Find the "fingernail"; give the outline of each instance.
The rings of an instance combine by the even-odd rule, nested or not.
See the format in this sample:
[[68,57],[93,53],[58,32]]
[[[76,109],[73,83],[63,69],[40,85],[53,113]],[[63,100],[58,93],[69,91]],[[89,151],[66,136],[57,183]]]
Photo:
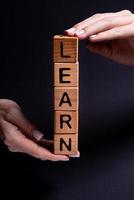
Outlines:
[[91,34],[90,38],[94,38],[98,35],[96,34],[92,35]]
[[38,141],[42,138],[43,138],[44,135],[39,131],[38,130],[34,130],[32,134],[33,137]]
[[74,28],[71,28],[67,30],[66,31],[66,32],[71,33],[75,32],[76,28],[72,27]]
[[75,158],[79,158],[81,156],[79,155],[72,155],[69,157]]
[[77,31],[74,33],[78,36],[79,36],[85,33],[85,30],[79,30],[81,31]]
[[61,161],[69,161],[69,158],[66,158]]

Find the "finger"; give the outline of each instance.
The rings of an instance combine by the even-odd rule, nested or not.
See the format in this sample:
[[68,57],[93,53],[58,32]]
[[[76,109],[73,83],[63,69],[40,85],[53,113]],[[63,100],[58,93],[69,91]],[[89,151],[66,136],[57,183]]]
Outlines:
[[75,35],[73,34],[77,32],[77,34],[81,32],[81,30],[89,25],[90,25],[97,22],[98,21],[104,18],[109,17],[115,16],[116,17],[121,16],[125,16],[133,14],[128,10],[123,10],[115,13],[114,12],[112,13],[104,13],[100,14],[100,13],[94,15],[90,17],[85,20],[84,20],[79,23],[75,25],[71,28],[65,31],[66,34],[69,35]]
[[36,158],[38,158],[42,160],[60,161],[67,161],[69,160],[68,156],[60,155],[55,155],[51,153],[51,152],[46,149],[39,146],[31,140],[30,140],[23,136],[23,134],[18,130],[16,126],[11,124],[12,123],[7,122],[4,120],[2,120],[2,128],[4,133],[6,137],[5,136],[6,144],[10,145],[9,146],[11,151],[16,151],[25,153],[30,155]]
[[9,109],[15,107],[19,109],[20,108],[18,104],[15,102],[11,100],[7,99],[0,99],[0,107],[2,110],[6,110],[6,111],[11,110]]
[[39,141],[44,136],[40,131],[36,130],[36,128],[24,115],[21,110],[22,109],[19,109],[15,107],[11,108],[7,114],[6,113],[5,119],[10,122],[19,127],[23,132],[26,136],[35,141]]
[[54,150],[54,141],[50,140],[45,140],[47,139],[43,138],[37,142],[37,144],[45,148],[46,148],[51,152],[55,151]]
[[75,158],[79,158],[80,156],[80,152],[78,150],[77,153],[73,155],[71,155],[68,157]]
[[126,17],[122,16],[124,17],[111,17],[105,18],[101,20],[97,21],[97,23],[92,23],[94,24],[89,25],[83,29],[82,29],[80,34],[76,32],[75,34],[80,38],[78,39],[84,39],[92,35],[97,34],[116,27],[127,25],[132,23],[134,19],[134,17],[130,16],[124,16]]
[[89,39],[90,41],[95,42],[108,41],[106,40],[110,41],[108,40],[122,39],[134,37],[134,24],[130,24],[130,25],[121,26],[116,28],[114,28],[110,30],[99,33],[95,35],[90,36]]
[[44,138],[41,138],[38,143],[39,144],[45,146],[53,145],[54,143],[54,141],[52,140],[48,140]]

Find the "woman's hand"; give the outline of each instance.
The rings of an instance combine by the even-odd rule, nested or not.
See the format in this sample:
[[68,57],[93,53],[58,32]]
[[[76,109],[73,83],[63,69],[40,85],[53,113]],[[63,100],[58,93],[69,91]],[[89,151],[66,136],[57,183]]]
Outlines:
[[97,53],[113,60],[119,63],[133,66],[134,64],[134,14],[127,10],[123,10],[123,11],[112,13],[96,14],[81,22],[75,25],[71,28],[65,31],[66,35],[72,36],[76,35],[80,39],[84,39],[88,38],[88,42],[89,41],[87,46],[92,52]]
[[13,101],[4,99],[0,99],[0,136],[11,152],[20,152],[25,153],[42,160],[61,161],[67,161],[69,160],[68,156],[60,155],[55,155],[45,148],[38,145],[36,141],[41,141],[41,142],[44,146],[46,145],[53,144],[53,141],[51,141],[43,139],[43,134],[39,131],[36,128],[33,124],[26,119],[22,112],[20,107]]

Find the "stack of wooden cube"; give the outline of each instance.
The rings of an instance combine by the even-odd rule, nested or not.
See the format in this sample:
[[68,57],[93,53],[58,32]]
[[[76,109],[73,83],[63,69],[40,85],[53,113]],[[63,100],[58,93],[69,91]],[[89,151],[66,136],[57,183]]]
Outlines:
[[53,48],[54,73],[54,153],[57,154],[73,155],[77,154],[78,150],[78,118],[79,96],[79,74],[78,51],[78,38],[76,37],[70,37],[66,36],[56,35],[55,37],[54,35]]

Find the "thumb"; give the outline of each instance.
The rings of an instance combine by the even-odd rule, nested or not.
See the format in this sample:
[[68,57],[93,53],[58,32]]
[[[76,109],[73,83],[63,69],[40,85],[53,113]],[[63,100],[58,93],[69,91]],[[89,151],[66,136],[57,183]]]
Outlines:
[[91,52],[104,56],[108,58],[112,58],[113,50],[110,42],[104,42],[94,43],[88,42],[87,47]]
[[33,140],[36,142],[43,138],[44,134],[37,130],[36,131],[36,127],[25,117],[20,108],[19,108],[14,107],[9,110],[9,111],[5,116],[5,120],[6,120],[11,123],[15,125],[19,128],[20,128],[24,135]]

